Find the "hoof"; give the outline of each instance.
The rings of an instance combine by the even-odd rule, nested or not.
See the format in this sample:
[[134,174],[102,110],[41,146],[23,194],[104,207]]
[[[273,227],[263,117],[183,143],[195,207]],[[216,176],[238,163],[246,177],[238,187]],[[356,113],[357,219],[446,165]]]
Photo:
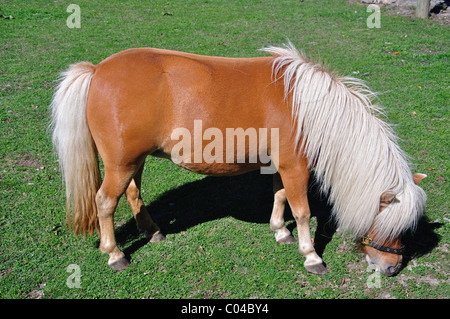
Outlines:
[[111,269],[119,271],[126,270],[130,263],[124,256],[116,261],[109,263],[108,263],[111,268]]
[[165,236],[160,232],[155,233],[152,237],[151,236],[150,243],[154,243],[161,242],[165,240]]
[[308,272],[316,274],[321,275],[325,274],[327,271],[326,267],[321,263],[320,264],[310,265],[305,265],[305,268]]
[[289,236],[284,237],[281,239],[277,240],[277,243],[282,244],[292,244],[297,242],[295,238],[291,235],[287,235]]

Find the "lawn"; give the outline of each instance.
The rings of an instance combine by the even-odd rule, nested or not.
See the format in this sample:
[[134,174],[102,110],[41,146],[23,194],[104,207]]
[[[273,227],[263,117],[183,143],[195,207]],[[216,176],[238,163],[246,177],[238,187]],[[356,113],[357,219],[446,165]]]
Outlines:
[[[392,15],[381,8],[380,28],[367,28],[367,6],[341,1],[272,1],[268,0],[210,1],[75,1],[81,8],[81,28],[69,28],[66,23],[68,1],[17,1],[1,2],[0,31],[0,298],[254,298],[450,298],[449,263],[449,150],[449,82],[450,76],[449,27],[432,21]],[[265,46],[283,44],[287,39],[339,73],[363,78],[379,95],[379,99],[401,140],[401,147],[410,155],[416,171],[429,175],[421,184],[428,197],[426,212],[417,232],[406,237],[409,255],[404,269],[395,277],[379,277],[368,268],[363,256],[349,235],[337,232],[323,248],[323,257],[329,272],[322,276],[306,273],[297,245],[277,245],[269,228],[272,199],[271,177],[254,173],[234,177],[212,178],[188,172],[163,159],[147,158],[143,178],[143,197],[156,221],[167,236],[166,242],[148,245],[143,234],[137,231],[129,208],[123,198],[116,212],[116,234],[119,246],[131,258],[131,266],[124,272],[113,272],[107,265],[108,257],[98,251],[99,237],[75,237],[65,222],[64,188],[48,130],[49,118],[48,108],[59,73],[73,63],[81,61],[99,62],[113,53],[132,47],[156,47],[209,55],[247,57],[264,55],[258,49]],[[329,208],[321,201],[312,204],[313,214],[313,231]],[[76,271],[81,275],[78,286],[71,280]],[[287,212],[289,228],[296,229],[289,212]]]

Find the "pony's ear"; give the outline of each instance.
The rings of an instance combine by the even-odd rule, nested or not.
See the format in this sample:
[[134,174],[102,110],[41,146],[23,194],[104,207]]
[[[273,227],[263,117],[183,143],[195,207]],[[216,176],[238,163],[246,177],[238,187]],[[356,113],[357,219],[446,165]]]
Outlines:
[[413,179],[415,184],[419,184],[422,180],[423,179],[428,176],[425,174],[419,173],[415,173],[417,174],[413,174]]
[[395,193],[392,191],[386,191],[384,192],[383,192],[380,198],[380,203],[382,206],[386,206],[390,204],[396,197],[396,193]]

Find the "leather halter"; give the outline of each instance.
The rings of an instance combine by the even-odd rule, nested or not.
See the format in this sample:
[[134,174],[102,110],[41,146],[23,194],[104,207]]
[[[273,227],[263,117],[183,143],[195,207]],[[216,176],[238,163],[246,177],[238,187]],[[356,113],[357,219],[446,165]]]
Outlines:
[[393,254],[402,255],[405,249],[405,247],[402,243],[400,248],[392,248],[375,242],[367,235],[361,236],[358,240],[362,245],[369,246],[378,250],[389,253]]

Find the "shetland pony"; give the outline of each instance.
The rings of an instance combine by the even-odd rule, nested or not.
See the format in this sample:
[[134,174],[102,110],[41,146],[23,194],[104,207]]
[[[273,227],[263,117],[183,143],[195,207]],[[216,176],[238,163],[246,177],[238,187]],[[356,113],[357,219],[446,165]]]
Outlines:
[[[133,212],[139,229],[146,231],[151,243],[161,241],[164,236],[147,211],[141,196],[141,179],[145,158],[149,155],[166,158],[191,171],[209,175],[234,175],[268,167],[263,155],[270,158],[274,182],[274,203],[270,225],[278,243],[290,243],[296,241],[284,224],[283,214],[286,202],[290,205],[298,230],[299,251],[305,258],[304,265],[307,271],[318,274],[327,272],[322,260],[317,254],[310,237],[310,212],[307,196],[307,188],[310,171],[314,169],[321,184],[321,190],[329,196],[339,228],[351,232],[363,246],[368,262],[377,265],[383,274],[392,275],[399,271],[402,259],[401,234],[415,226],[424,209],[426,197],[424,191],[416,185],[426,174],[412,174],[405,154],[400,148],[393,130],[382,120],[380,107],[372,103],[374,94],[358,79],[336,76],[308,59],[290,43],[282,47],[269,47],[262,49],[271,56],[248,58],[232,58],[203,56],[173,51],[148,48],[129,49],[113,55],[96,65],[86,62],[74,64],[63,73],[51,103],[53,138],[66,188],[67,213],[76,234],[98,232],[100,236],[100,251],[109,254],[109,267],[119,270],[125,269],[129,262],[117,246],[114,233],[113,215],[120,197],[125,194]],[[103,161],[105,170],[103,180],[99,171],[98,154]],[[221,140],[232,129],[235,136]],[[269,139],[268,132],[277,133]]]

